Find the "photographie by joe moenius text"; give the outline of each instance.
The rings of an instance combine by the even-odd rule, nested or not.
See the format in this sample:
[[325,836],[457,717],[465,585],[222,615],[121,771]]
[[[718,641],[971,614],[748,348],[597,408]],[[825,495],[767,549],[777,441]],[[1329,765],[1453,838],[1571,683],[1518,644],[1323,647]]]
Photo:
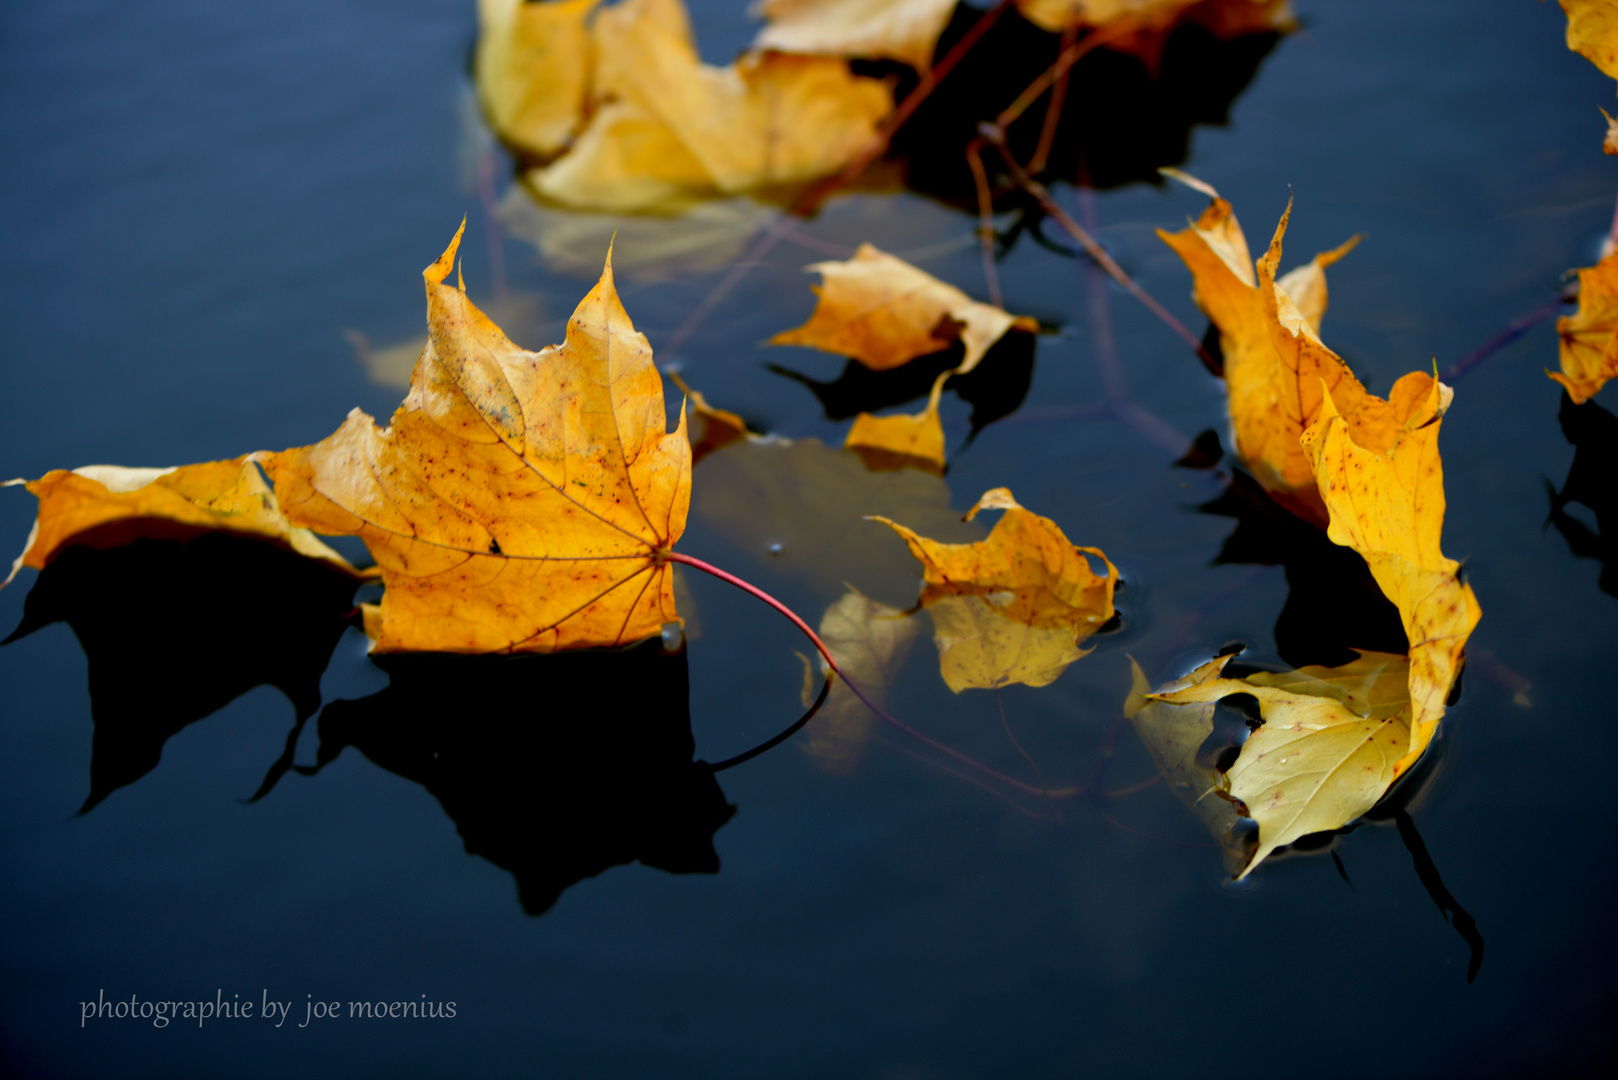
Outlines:
[[220,989],[213,1000],[142,999],[137,993],[126,998],[108,998],[103,988],[94,1001],[80,1001],[81,1027],[87,1027],[90,1020],[145,1020],[162,1029],[174,1021],[195,1022],[200,1029],[206,1022],[243,1021],[266,1023],[281,1029],[295,1012],[302,1011],[302,1019],[289,1026],[305,1029],[317,1023],[348,1019],[454,1019],[457,1014],[457,1002],[430,1000],[423,993],[418,1000],[318,1000],[308,993],[304,1003],[274,999],[265,989],[257,1000],[235,993],[227,1000]]

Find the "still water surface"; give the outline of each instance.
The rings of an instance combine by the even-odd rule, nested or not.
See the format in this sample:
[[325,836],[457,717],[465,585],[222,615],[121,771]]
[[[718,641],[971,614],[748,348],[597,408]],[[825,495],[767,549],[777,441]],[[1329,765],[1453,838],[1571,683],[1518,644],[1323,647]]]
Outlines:
[[[646,650],[629,665],[373,665],[331,585],[227,546],[172,565],[151,552],[98,563],[52,601],[77,614],[0,649],[0,926],[0,1053],[16,1076],[860,1076],[1491,1075],[1596,1070],[1615,1055],[1609,762],[1618,748],[1605,679],[1618,635],[1618,598],[1586,505],[1546,524],[1578,449],[1584,503],[1612,511],[1613,396],[1561,418],[1553,330],[1544,322],[1461,378],[1444,429],[1447,554],[1463,559],[1484,611],[1462,691],[1410,813],[1442,882],[1488,942],[1478,978],[1391,823],[1361,826],[1324,854],[1279,859],[1234,888],[1197,823],[1161,786],[1030,817],[889,739],[837,777],[790,744],[715,778],[689,764],[739,754],[798,714],[801,644],[779,618],[719,582],[684,580],[685,654]],[[0,213],[5,223],[0,473],[27,476],[87,463],[176,464],[316,441],[356,405],[384,417],[399,398],[357,360],[354,332],[378,355],[421,334],[420,272],[469,214],[465,269],[474,299],[506,293],[515,337],[533,348],[554,340],[599,261],[604,233],[541,259],[509,202],[498,253],[483,226],[511,175],[468,109],[464,69],[476,26],[469,2],[231,5],[65,1],[0,11]],[[700,464],[686,551],[746,575],[813,618],[850,582],[899,607],[913,599],[914,567],[864,512],[942,522],[1000,484],[1124,570],[1123,625],[1051,687],[1004,692],[1006,719],[1049,782],[1126,789],[1153,774],[1129,733],[1102,757],[1136,658],[1164,678],[1239,640],[1258,665],[1309,662],[1343,616],[1275,525],[1231,514],[1226,472],[1173,468],[1176,441],[1222,425],[1222,392],[1183,345],[1125,294],[1024,236],[1000,266],[1007,307],[1043,320],[1026,401],[953,456],[946,485],[840,471],[844,413],[768,363],[832,384],[841,359],[758,344],[811,310],[803,264],[869,240],[984,296],[971,218],[916,193],[844,198],[770,255],[677,350],[663,348],[720,276],[728,251],[622,275],[626,307],[655,347],[714,401],[795,442],[796,466],[738,447]],[[1408,369],[1453,363],[1556,295],[1562,270],[1590,263],[1611,217],[1617,167],[1596,149],[1613,84],[1564,48],[1558,8],[1516,0],[1298,0],[1307,28],[1257,56],[1224,124],[1195,127],[1184,166],[1230,197],[1256,244],[1295,193],[1288,264],[1361,231],[1367,240],[1333,271],[1325,338],[1380,392]],[[1120,182],[1081,205],[1121,264],[1197,331],[1187,273],[1152,230],[1178,227],[1204,200],[1184,189]],[[921,639],[891,694],[892,711],[998,769],[1026,771],[987,692],[948,693]],[[289,1002],[288,1021],[81,1022],[81,1001],[117,998]],[[705,54],[722,62],[749,39],[742,3],[692,4]],[[847,527],[807,517],[768,493],[794,482],[846,487]],[[1146,427],[1095,415],[1109,341]],[[347,1001],[456,1002],[454,1019],[348,1019]],[[0,493],[0,545],[21,549],[35,504],[17,489]],[[296,739],[297,770],[249,804],[297,719],[326,705]],[[99,717],[131,717],[146,739],[92,748],[91,691]],[[971,431],[972,404],[951,393],[943,406],[953,453]],[[0,631],[21,622],[32,571],[0,595]],[[315,1000],[343,1002],[344,1019],[303,1019]],[[1132,107],[1101,90],[1085,106],[1099,115]]]

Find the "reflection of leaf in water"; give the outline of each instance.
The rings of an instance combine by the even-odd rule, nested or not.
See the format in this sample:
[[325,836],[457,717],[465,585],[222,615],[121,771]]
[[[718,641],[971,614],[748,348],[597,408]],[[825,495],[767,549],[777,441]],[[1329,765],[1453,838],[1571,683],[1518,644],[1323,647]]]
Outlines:
[[[413,370],[428,342],[426,335],[389,345],[373,346],[365,334],[350,329],[346,334],[358,360],[373,383],[383,386],[401,389],[409,387]],[[518,292],[499,295],[480,302],[479,307],[515,341],[541,342],[550,328],[544,321],[544,303],[538,295]]]
[[362,700],[333,702],[320,715],[318,760],[314,772],[352,745],[376,764],[426,787],[455,823],[468,851],[514,874],[523,910],[537,916],[550,908],[564,890],[580,880],[633,861],[672,873],[716,873],[720,867],[712,836],[734,814],[707,765],[693,761],[685,651],[666,652],[657,640],[628,649],[535,656],[397,655],[377,658],[392,680],[386,689]]
[[[1618,418],[1591,400],[1577,406],[1564,394],[1558,416],[1566,439],[1575,447],[1574,459],[1560,492],[1550,491],[1550,521],[1563,536],[1576,557],[1597,559],[1603,563],[1599,588],[1618,597]],[[1580,503],[1592,512],[1597,526],[1594,530],[1566,512],[1569,503]]]
[[[1064,108],[1051,147],[1048,174],[1103,189],[1138,181],[1157,182],[1157,167],[1180,164],[1186,157],[1194,125],[1227,123],[1229,106],[1255,76],[1259,65],[1281,37],[1275,33],[1249,33],[1225,41],[1204,26],[1186,25],[1171,31],[1154,70],[1138,58],[1105,47],[1086,54],[1070,71]],[[991,120],[1018,97],[1034,77],[1057,59],[1061,37],[1018,17],[1002,18],[896,134],[893,150],[907,160],[907,186],[976,212],[975,184],[963,151],[982,121]],[[1008,146],[1017,160],[1027,163],[1033,158],[1045,123],[1043,102],[1027,110],[1008,130]],[[938,47],[948,50],[975,24],[981,13],[964,3],[957,7]],[[897,65],[878,62],[861,68],[897,74],[899,99],[914,85],[915,74]]]
[[1258,848],[1240,876],[1246,877],[1268,854],[1305,836],[1341,828],[1370,810],[1399,775],[1398,765],[1411,750],[1411,700],[1408,692],[1409,662],[1402,656],[1367,653],[1349,664],[1330,669],[1308,668],[1282,674],[1260,673],[1246,679],[1212,678],[1152,696],[1170,704],[1212,703],[1235,694],[1257,698],[1264,722],[1246,741],[1227,773],[1229,795],[1242,802],[1259,827]]
[[863,516],[884,515],[911,522],[932,535],[968,541],[982,536],[982,528],[962,523],[958,512],[950,508],[950,491],[944,480],[912,470],[871,473],[853,453],[831,448],[814,439],[769,439],[736,443],[708,456],[703,465],[703,481],[693,492],[693,511],[697,518],[776,570],[807,580],[828,595],[840,592],[845,581],[866,593],[892,594],[897,586],[907,589],[915,577],[915,563],[883,530],[860,521]]
[[1332,543],[1323,532],[1282,509],[1247,474],[1237,472],[1221,496],[1199,507],[1200,512],[1237,519],[1237,524],[1215,560],[1216,564],[1283,565],[1290,591],[1274,627],[1275,650],[1285,662],[1298,666],[1313,664],[1336,665],[1352,661],[1356,649],[1403,653],[1409,647],[1397,609],[1381,592],[1363,559],[1351,550]]
[[780,212],[764,204],[742,197],[699,203],[682,214],[664,216],[591,213],[552,208],[537,201],[523,185],[514,185],[500,201],[496,213],[509,234],[534,244],[546,266],[556,272],[591,277],[598,273],[602,253],[612,244],[615,269],[625,280],[652,281],[719,271],[740,256],[751,237]]
[[[836,380],[825,383],[779,365],[767,365],[767,370],[807,386],[817,396],[828,420],[837,421],[904,404],[928,394],[938,375],[951,372],[961,363],[962,347],[957,345],[886,371],[874,371],[851,359]],[[1031,385],[1037,341],[1034,334],[1009,333],[995,343],[971,373],[950,375],[944,386],[972,407],[968,443],[986,426],[1013,413],[1022,404]]]
[[7,641],[15,640],[55,621],[67,621],[85,650],[93,722],[91,789],[81,813],[155,768],[166,739],[258,685],[273,685],[291,700],[300,723],[319,709],[321,675],[352,611],[356,580],[327,562],[303,557],[266,542],[211,532],[188,541],[141,539],[104,551],[79,546],[61,552],[41,574],[26,599],[22,623]]
[[[843,671],[858,685],[867,698],[878,707],[884,705],[893,680],[907,657],[917,623],[906,613],[872,600],[853,589],[827,608],[817,629]],[[852,772],[864,750],[875,714],[851,691],[845,681],[834,677],[828,699],[809,728],[805,749],[828,772],[842,776]],[[823,675],[830,671],[822,659]]]
[[[1117,570],[1099,549],[1074,547],[1054,522],[1019,507],[1008,488],[986,491],[965,517],[969,521],[983,508],[1006,512],[985,540],[970,544],[939,543],[885,517],[875,517],[904,539],[912,555],[922,563],[925,585],[919,600],[933,618],[942,677],[955,693],[968,688],[997,688],[1017,682],[1037,687],[1052,683],[1073,662],[1088,653],[1078,645],[1114,617],[1113,594],[1118,578]],[[1105,575],[1095,574],[1087,555],[1098,557],[1105,566]]]
[[[1224,851],[1227,872],[1234,876],[1250,861],[1253,853],[1249,835],[1238,833],[1240,818],[1226,793],[1229,785],[1215,766],[1199,761],[1199,751],[1213,729],[1214,701],[1178,705],[1149,698],[1150,685],[1138,664],[1131,658],[1132,686],[1123,709],[1166,784],[1203,823]],[[1206,664],[1164,690],[1200,685],[1218,677],[1232,656],[1228,654]]]

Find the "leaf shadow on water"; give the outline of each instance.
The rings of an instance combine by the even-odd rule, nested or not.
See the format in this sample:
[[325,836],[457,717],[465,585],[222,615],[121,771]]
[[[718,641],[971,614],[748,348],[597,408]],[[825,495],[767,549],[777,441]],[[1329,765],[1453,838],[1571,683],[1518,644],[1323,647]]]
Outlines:
[[[1236,526],[1214,560],[1215,565],[1282,565],[1290,591],[1273,630],[1278,656],[1293,668],[1311,665],[1338,666],[1355,660],[1355,649],[1404,654],[1410,649],[1397,608],[1381,592],[1363,558],[1349,548],[1331,543],[1323,530],[1301,520],[1274,502],[1248,474],[1235,470],[1220,496],[1198,507],[1198,512],[1236,519]],[[1197,448],[1206,456],[1205,440],[1199,437]]]
[[130,524],[122,522],[106,541],[121,545],[98,550],[95,530],[78,537],[79,545],[63,551],[41,572],[26,599],[21,623],[5,642],[16,641],[53,622],[67,621],[86,653],[93,724],[90,792],[79,812],[87,812],[119,788],[137,781],[157,766],[167,739],[259,685],[273,685],[290,699],[300,723],[320,709],[320,679],[353,611],[354,580],[325,563],[268,543],[220,533],[206,533],[190,539],[139,539],[123,545]]
[[[1599,560],[1603,565],[1598,588],[1618,598],[1618,488],[1613,479],[1618,473],[1618,418],[1592,400],[1575,406],[1564,390],[1558,417],[1565,437],[1575,448],[1575,457],[1560,491],[1545,481],[1551,505],[1546,525],[1554,525],[1576,557]],[[1579,503],[1593,513],[1596,523],[1595,529],[1566,512],[1569,503]]]
[[[821,381],[779,364],[767,364],[765,369],[808,387],[818,397],[827,420],[840,421],[925,398],[938,376],[960,365],[965,349],[959,342],[946,349],[916,358],[896,368],[877,372],[850,358],[835,381]],[[944,386],[972,407],[968,443],[988,425],[1007,416],[1021,406],[1031,386],[1038,340],[1034,334],[1013,330],[993,344],[973,371],[949,377]]]
[[[1160,182],[1156,169],[1185,162],[1194,125],[1228,123],[1230,106],[1256,75],[1259,66],[1282,37],[1276,33],[1258,33],[1223,41],[1202,27],[1188,24],[1172,31],[1154,72],[1141,58],[1102,48],[1086,54],[1071,68],[1065,102],[1046,172],[1048,177],[1110,188],[1138,181]],[[1023,92],[1033,77],[1058,59],[1062,36],[1044,31],[1013,10],[1002,17],[895,135],[892,152],[905,161],[907,187],[973,213],[977,210],[974,181],[964,152],[982,121],[991,120]],[[1023,163],[1034,157],[1044,123],[1047,95],[1009,126],[1007,147]],[[936,55],[942,56],[973,27],[982,12],[960,4],[939,41]],[[909,68],[892,62],[855,62],[856,72],[897,77],[896,98],[902,98],[918,79]],[[1007,205],[1024,205],[1021,194],[1013,191]]]
[[521,656],[433,654],[393,654],[374,658],[390,677],[390,686],[363,699],[331,702],[320,714],[316,764],[292,768],[312,776],[352,745],[376,765],[426,787],[456,824],[468,854],[479,855],[514,875],[522,908],[531,916],[545,913],[569,886],[615,866],[635,862],[676,874],[719,872],[713,836],[734,814],[707,763],[693,760],[686,649],[667,650],[656,638],[626,649]]

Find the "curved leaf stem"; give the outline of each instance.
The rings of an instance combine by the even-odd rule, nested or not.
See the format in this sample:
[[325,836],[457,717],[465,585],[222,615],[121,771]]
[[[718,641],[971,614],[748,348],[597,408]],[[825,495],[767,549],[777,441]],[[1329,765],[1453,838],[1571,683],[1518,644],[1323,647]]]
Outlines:
[[669,551],[666,557],[670,561],[684,564],[707,573],[739,588],[772,607],[791,621],[815,646],[827,663],[862,703],[885,722],[926,745],[1000,782],[1028,793],[1049,798],[1069,797],[1082,793],[1086,788],[1077,786],[1050,790],[1033,786],[1003,774],[948,746],[929,737],[892,716],[877,704],[844,672],[817,633],[799,616],[782,602],[752,584],[705,561],[679,552]]
[[741,764],[756,757],[780,744],[803,728],[818,712],[827,700],[831,686],[831,679],[829,675],[823,682],[821,691],[809,709],[793,724],[769,740],[743,753],[724,760],[708,767],[713,772],[719,772]]

